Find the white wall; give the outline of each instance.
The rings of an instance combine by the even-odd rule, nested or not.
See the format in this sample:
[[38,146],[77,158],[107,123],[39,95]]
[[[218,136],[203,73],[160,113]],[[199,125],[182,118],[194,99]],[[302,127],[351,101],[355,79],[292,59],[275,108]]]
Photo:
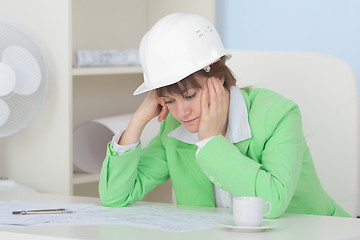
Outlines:
[[358,81],[360,80],[360,0],[304,0],[300,1],[288,0],[274,0],[270,1],[264,0],[216,0],[216,25],[223,40],[226,48],[233,49],[257,51],[294,51],[317,52],[335,56],[345,60],[355,71]]
[[70,49],[71,44],[69,36],[70,28],[70,0],[51,1],[45,0],[0,0],[0,21],[10,24],[18,28],[30,37],[36,44],[44,56],[48,68],[49,78],[49,91],[44,105],[34,120],[30,123],[28,127],[10,136],[0,139],[0,176],[8,177],[16,181],[20,184],[30,186],[41,192],[60,193],[67,194],[71,193],[71,184],[72,164],[70,160],[71,149],[67,142],[61,141],[70,139],[71,123],[69,106],[71,97],[70,69],[71,64]]

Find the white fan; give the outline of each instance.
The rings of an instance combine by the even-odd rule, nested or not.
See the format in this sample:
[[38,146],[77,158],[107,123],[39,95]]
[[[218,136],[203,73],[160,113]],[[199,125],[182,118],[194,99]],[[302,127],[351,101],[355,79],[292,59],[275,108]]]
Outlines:
[[34,118],[42,106],[46,97],[48,88],[48,76],[44,58],[37,46],[25,33],[15,27],[5,23],[0,23],[0,137],[4,137],[12,134],[26,127]]

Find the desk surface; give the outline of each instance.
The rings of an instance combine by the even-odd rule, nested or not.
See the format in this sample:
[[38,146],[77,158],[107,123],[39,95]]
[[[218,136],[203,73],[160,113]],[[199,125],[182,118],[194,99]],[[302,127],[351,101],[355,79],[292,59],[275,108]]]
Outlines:
[[[324,239],[328,240],[335,239],[346,239],[351,240],[360,239],[360,220],[353,218],[346,218],[306,215],[293,214],[285,214],[277,220],[278,227],[273,229],[269,229],[264,232],[246,233],[226,229],[221,227],[213,229],[178,233],[179,232],[170,232],[120,225],[65,226],[43,226],[18,228],[6,227],[0,227],[0,239],[42,239],[46,240],[67,239],[102,239],[106,240],[119,239],[142,239],[151,240],[170,239],[174,240],[195,239],[213,240],[240,239],[277,239],[275,240],[289,239],[293,240],[300,239]],[[44,194],[40,194],[16,192],[0,192],[0,201],[18,200],[46,202],[79,203],[90,203],[101,204],[100,200],[96,198],[80,197]],[[171,208],[176,206],[172,204],[163,204],[155,203],[158,205]],[[229,209],[216,209],[218,210],[230,213]],[[148,204],[145,201],[140,204]],[[190,208],[196,211],[197,208]],[[200,211],[204,211],[203,207]]]

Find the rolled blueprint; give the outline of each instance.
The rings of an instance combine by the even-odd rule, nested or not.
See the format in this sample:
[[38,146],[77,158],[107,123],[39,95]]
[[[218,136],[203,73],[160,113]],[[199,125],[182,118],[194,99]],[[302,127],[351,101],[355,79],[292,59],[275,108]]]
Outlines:
[[[122,115],[88,121],[81,124],[75,128],[73,136],[73,146],[74,172],[96,173],[100,173],[101,167],[106,154],[107,144],[111,141],[114,134],[126,129],[129,122],[133,114],[125,114]],[[150,140],[157,134],[160,126],[155,117],[146,126],[141,136],[141,144],[144,148]]]
[[96,67],[119,66],[136,66],[140,65],[139,54],[138,49],[129,49],[125,50],[75,50],[73,58],[74,67],[78,68],[87,67]]

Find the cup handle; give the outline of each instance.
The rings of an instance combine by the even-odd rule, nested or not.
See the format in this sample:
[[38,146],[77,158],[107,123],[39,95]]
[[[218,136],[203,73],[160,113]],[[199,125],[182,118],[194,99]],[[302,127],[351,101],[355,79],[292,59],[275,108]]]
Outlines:
[[265,203],[264,201],[264,205],[268,205],[268,209],[266,213],[263,215],[264,217],[268,215],[269,214],[271,210],[271,206],[270,202],[266,201]]

